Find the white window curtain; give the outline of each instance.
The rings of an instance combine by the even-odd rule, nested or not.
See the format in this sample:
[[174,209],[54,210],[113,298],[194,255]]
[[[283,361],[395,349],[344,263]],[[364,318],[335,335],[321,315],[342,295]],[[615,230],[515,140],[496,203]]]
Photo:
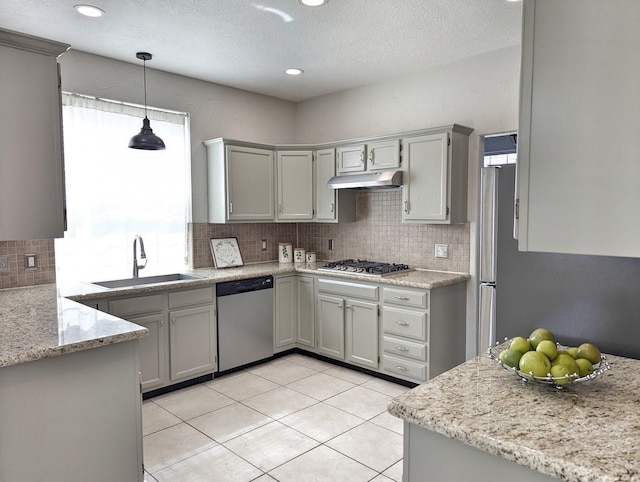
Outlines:
[[112,101],[64,93],[63,98],[63,122],[67,216],[68,224],[64,239],[55,240],[55,253],[58,279],[92,281],[131,277],[133,262],[133,241],[136,234],[142,236],[148,261],[147,266],[139,275],[144,276],[183,269],[187,261],[187,225],[190,215],[190,183],[189,114],[148,109],[148,116],[155,134],[162,138],[166,145],[166,151],[144,151],[128,148],[128,140],[139,132],[144,114],[144,108]]

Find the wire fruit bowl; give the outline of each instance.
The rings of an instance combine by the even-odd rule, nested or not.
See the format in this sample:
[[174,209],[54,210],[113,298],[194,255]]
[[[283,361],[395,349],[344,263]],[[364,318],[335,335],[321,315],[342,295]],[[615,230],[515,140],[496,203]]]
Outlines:
[[[612,369],[611,365],[606,359],[606,355],[602,355],[600,363],[593,365],[593,372],[580,378],[577,373],[560,377],[553,377],[550,373],[542,377],[533,375],[533,372],[526,373],[503,363],[499,358],[499,353],[510,345],[511,339],[505,338],[503,342],[498,342],[487,349],[487,354],[490,359],[496,362],[505,369],[515,374],[524,382],[534,382],[553,386],[558,389],[562,389],[572,384],[585,381],[592,380]],[[556,343],[558,350],[563,350],[568,347]]]

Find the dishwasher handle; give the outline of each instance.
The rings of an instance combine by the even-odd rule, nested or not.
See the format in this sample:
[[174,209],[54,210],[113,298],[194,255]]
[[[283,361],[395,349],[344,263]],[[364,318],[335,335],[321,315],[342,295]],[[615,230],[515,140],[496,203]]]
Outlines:
[[263,277],[259,277],[226,282],[216,284],[216,296],[219,297],[267,289],[273,289],[273,276],[265,276]]

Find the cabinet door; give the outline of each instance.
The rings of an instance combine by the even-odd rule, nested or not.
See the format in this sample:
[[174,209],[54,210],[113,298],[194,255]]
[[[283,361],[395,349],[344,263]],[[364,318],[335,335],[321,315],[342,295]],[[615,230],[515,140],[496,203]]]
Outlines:
[[337,207],[336,204],[336,190],[327,188],[328,181],[335,175],[335,149],[316,150],[315,172],[316,219],[319,221],[332,221],[336,220]]
[[406,176],[403,189],[403,210],[402,221],[424,222],[433,221],[446,222],[448,215],[448,133],[437,134],[403,139],[406,158],[405,162]]
[[333,297],[324,295],[318,295],[317,315],[318,323],[318,351],[323,354],[344,360],[344,303],[342,298]]
[[215,370],[216,335],[215,324],[215,309],[210,306],[199,307],[173,311],[169,313],[170,323],[170,374],[172,382],[177,380],[214,372]]
[[296,276],[298,301],[297,306],[297,343],[303,344],[311,347],[315,347],[315,333],[314,328],[315,324],[314,301],[314,278],[306,276]]
[[378,341],[379,337],[378,322],[378,305],[373,303],[347,299],[345,308],[346,312],[346,361],[360,365],[374,368],[378,368]]
[[372,171],[398,168],[400,165],[400,143],[399,139],[370,143],[367,145],[368,151],[368,161],[367,170]]
[[274,220],[274,169],[273,152],[269,150],[234,146],[226,146],[227,182],[228,197],[227,216],[229,220],[238,221]]
[[637,128],[640,103],[637,78],[640,73],[640,55],[639,3],[635,0],[618,0],[612,9],[610,3],[596,0],[566,0],[561,2],[545,1],[527,1],[523,3],[523,42],[521,101],[519,119],[517,181],[519,202],[518,247],[523,251],[640,257],[640,219],[639,215],[640,139]]
[[337,161],[337,172],[339,173],[364,171],[366,167],[365,158],[366,160],[366,146],[363,144],[351,146],[338,147],[336,151]]
[[139,356],[141,387],[143,392],[158,387],[162,386],[168,381],[166,373],[167,359],[167,327],[164,316],[162,313],[151,315],[128,319],[133,323],[140,325],[148,329],[150,335],[139,339]]
[[274,347],[277,348],[295,343],[296,339],[297,301],[297,291],[296,276],[281,278],[277,278],[274,283],[275,293],[275,318],[274,335],[275,333]]
[[311,151],[279,151],[277,155],[277,194],[278,198],[277,215],[277,220],[296,220],[313,218],[313,156]]
[[[47,55],[47,45],[42,44],[42,50],[32,52],[21,48],[21,36],[14,33],[0,32],[0,64],[4,66],[0,71],[0,97],[2,124],[0,131],[1,160],[0,195],[0,240],[13,240],[55,238],[63,237],[65,228],[64,201],[64,189],[59,81],[56,56],[65,51],[67,46]],[[1,45],[4,41],[19,48]]]

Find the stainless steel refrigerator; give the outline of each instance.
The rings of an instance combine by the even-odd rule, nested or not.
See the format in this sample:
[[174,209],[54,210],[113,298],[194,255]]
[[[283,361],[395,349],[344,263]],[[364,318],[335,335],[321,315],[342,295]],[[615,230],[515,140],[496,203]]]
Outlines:
[[[519,252],[514,237],[514,212],[515,164],[498,167],[482,168],[481,187],[479,321],[478,349],[481,353],[493,341],[515,336],[527,336],[536,327],[546,327],[556,334],[560,342],[574,345],[586,340],[595,343],[606,352],[640,359],[640,259],[631,258]],[[598,229],[598,221],[594,218],[594,229]]]

